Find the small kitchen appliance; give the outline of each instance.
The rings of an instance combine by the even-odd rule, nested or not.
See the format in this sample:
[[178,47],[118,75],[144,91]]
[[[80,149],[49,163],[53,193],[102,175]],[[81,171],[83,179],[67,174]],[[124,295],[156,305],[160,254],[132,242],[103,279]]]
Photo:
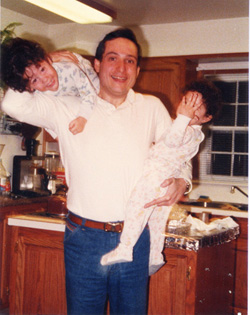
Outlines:
[[26,149],[26,156],[14,156],[13,163],[13,175],[12,190],[13,194],[18,195],[29,197],[34,197],[45,196],[50,195],[50,191],[47,188],[48,182],[46,173],[44,167],[43,168],[45,158],[42,156],[37,156],[36,151],[37,141],[34,139],[28,139],[25,141]]

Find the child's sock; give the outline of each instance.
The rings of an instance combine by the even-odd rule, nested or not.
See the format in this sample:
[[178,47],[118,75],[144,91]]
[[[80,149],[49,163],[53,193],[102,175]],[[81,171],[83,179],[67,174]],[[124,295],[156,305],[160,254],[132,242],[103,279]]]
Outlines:
[[117,263],[125,262],[129,262],[133,260],[133,249],[129,247],[119,244],[115,249],[108,253],[104,255],[103,256],[101,259],[101,264],[104,265],[109,265]]
[[163,256],[161,253],[159,254],[155,252],[153,254],[152,250],[150,253],[149,264],[149,275],[151,275],[157,272],[165,263]]
[[150,276],[157,272],[165,263],[166,262],[162,262],[159,264],[150,264],[149,267],[149,276]]

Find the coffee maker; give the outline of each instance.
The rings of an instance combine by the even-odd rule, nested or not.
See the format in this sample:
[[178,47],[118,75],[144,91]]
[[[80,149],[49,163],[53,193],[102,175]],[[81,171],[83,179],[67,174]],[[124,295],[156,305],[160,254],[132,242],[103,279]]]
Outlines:
[[29,197],[33,197],[46,196],[50,195],[50,191],[47,189],[48,183],[46,172],[43,166],[44,164],[44,156],[36,156],[36,149],[38,141],[34,139],[25,139],[26,152],[26,156],[14,156],[13,163],[13,175],[12,190],[13,194],[18,195]]

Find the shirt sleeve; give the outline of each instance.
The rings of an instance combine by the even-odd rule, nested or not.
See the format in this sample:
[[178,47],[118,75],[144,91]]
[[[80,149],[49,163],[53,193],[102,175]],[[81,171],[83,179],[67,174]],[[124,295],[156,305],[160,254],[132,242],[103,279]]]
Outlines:
[[[37,94],[26,92],[21,93],[13,90],[9,89],[6,93],[4,98],[2,102],[2,109],[5,113],[21,122],[24,122],[33,125],[48,129],[55,133],[54,135],[58,135],[57,125],[59,125],[58,120],[60,120],[60,124],[65,124],[65,128],[68,128],[68,120],[70,121],[75,118],[75,113],[80,105],[77,97],[63,97],[63,98],[45,95],[41,93]],[[64,112],[65,121],[61,121],[62,117],[59,117],[60,112]],[[58,107],[60,107],[63,106],[65,107],[60,111],[58,111]]]
[[[204,140],[204,135],[201,130],[201,126],[196,126],[199,128],[192,128],[191,126],[187,126],[185,134],[182,141],[181,148],[179,150],[182,156],[178,155],[180,160],[185,157],[185,160],[189,158],[189,161],[182,164],[181,173],[178,177],[179,178],[183,178],[189,185],[189,190],[184,193],[187,194],[192,190],[192,167],[191,160],[197,153],[198,152],[200,143]],[[176,147],[177,152],[178,151],[178,147]]]
[[177,148],[183,145],[185,135],[186,135],[187,128],[189,123],[191,119],[188,117],[181,114],[179,114],[175,120],[173,122],[171,127],[167,129],[165,133],[165,137],[164,141],[166,146],[172,148]]
[[[190,120],[187,116],[179,115],[183,117],[177,117],[173,124],[170,132],[165,140],[165,144],[170,148],[176,150],[176,157],[180,162],[183,160],[181,172],[183,173],[177,178],[184,178],[187,183],[191,184],[191,178],[188,178],[189,174],[189,168],[192,169],[191,159],[196,155],[199,149],[199,145],[204,139],[204,135],[201,130],[201,126],[189,126],[188,124]],[[190,186],[189,191],[185,193],[190,192],[192,186]]]
[[[168,112],[163,104],[162,105],[163,109],[164,107],[164,111],[159,111],[157,117],[157,128],[156,126],[157,131],[156,132],[158,136],[156,137],[156,141],[157,141],[165,135],[166,130],[170,130],[173,123],[173,122]],[[190,190],[191,192],[192,184],[192,166],[191,161],[187,161],[189,162],[183,163],[180,174],[177,178],[183,178],[186,182],[190,184]],[[182,128],[184,127],[179,127]],[[158,132],[160,131],[161,133]]]

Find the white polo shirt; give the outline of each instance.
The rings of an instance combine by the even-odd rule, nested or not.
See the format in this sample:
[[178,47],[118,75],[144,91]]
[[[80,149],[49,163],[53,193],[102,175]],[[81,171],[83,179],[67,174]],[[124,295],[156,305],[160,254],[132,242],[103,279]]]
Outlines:
[[[158,140],[166,128],[170,126],[171,119],[166,109],[159,99],[152,96],[136,93],[132,90],[129,91],[126,101],[117,108],[96,96],[96,104],[92,115],[88,121],[83,132],[76,135],[72,134],[68,129],[69,122],[73,120],[81,105],[78,97],[54,97],[41,94],[36,95],[25,92],[20,93],[9,90],[6,94],[1,108],[9,115],[24,122],[53,130],[58,135],[61,158],[65,167],[67,184],[69,188],[67,196],[67,208],[74,213],[86,218],[102,222],[124,220],[127,202],[132,190],[142,173],[143,165],[150,147],[153,142]],[[180,177],[190,180],[191,175],[190,168],[186,167]]]

